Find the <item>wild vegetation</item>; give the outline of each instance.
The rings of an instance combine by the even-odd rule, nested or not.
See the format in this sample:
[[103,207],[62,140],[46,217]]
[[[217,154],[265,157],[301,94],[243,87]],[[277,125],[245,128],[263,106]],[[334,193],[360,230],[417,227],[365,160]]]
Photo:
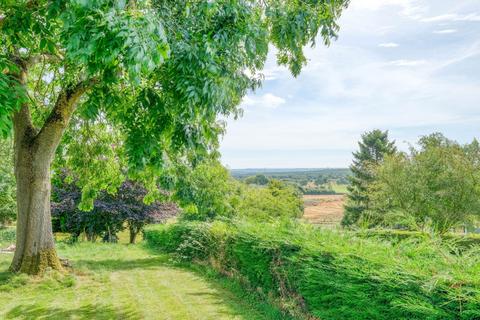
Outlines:
[[480,316],[480,281],[478,274],[480,265],[478,247],[459,254],[451,244],[440,239],[428,238],[397,242],[394,246],[391,242],[368,238],[358,238],[354,233],[320,230],[308,225],[289,222],[259,223],[241,221],[234,223],[217,222],[209,223],[185,223],[151,227],[146,230],[145,237],[150,245],[175,254],[181,260],[202,262],[209,265],[226,274],[241,280],[246,287],[263,293],[264,298],[277,305],[297,319],[306,318],[310,315],[323,319],[476,319]]
[[[348,225],[362,225],[366,227],[386,227],[390,228],[432,232],[442,234],[460,228],[465,230],[474,228],[480,216],[480,205],[479,198],[480,182],[478,174],[480,171],[478,166],[480,153],[479,143],[475,140],[471,143],[463,145],[448,139],[441,134],[436,133],[419,138],[418,149],[412,146],[409,152],[396,152],[392,147],[389,152],[384,153],[380,161],[365,161],[360,163],[367,170],[363,171],[357,170],[354,176],[354,181],[349,191],[345,217],[341,224]],[[377,148],[369,148],[371,152]]]

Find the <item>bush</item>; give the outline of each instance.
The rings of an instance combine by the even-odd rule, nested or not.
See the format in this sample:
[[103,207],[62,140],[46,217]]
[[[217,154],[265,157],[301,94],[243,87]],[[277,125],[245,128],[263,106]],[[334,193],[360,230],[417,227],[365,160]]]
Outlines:
[[0,227],[0,243],[8,243],[15,242],[16,236],[16,232],[14,228],[7,228],[1,229]]
[[402,241],[395,245],[377,240],[359,238],[354,233],[320,230],[308,225],[288,223],[259,223],[239,222],[232,225],[218,221],[210,223],[185,223],[150,227],[145,232],[145,238],[149,244],[189,261],[199,261],[209,264],[223,273],[240,278],[251,289],[263,292],[266,297],[274,297],[284,302],[283,307],[296,317],[305,313],[324,319],[480,319],[480,258],[478,246],[460,255],[454,254],[452,248],[433,240],[422,240],[414,239]]
[[141,232],[145,225],[151,223],[159,223],[177,214],[177,209],[176,205],[169,203],[154,202],[147,205],[144,200],[148,192],[141,184],[128,180],[124,181],[115,195],[104,192],[99,193],[98,197],[93,203],[93,209],[89,211],[81,211],[80,205],[83,194],[79,187],[74,183],[68,183],[66,178],[60,177],[54,187],[52,207],[52,223],[53,231],[71,233],[72,241],[76,241],[80,234],[85,233],[88,240],[94,241],[101,236],[105,242],[116,242],[118,238],[116,234],[124,229],[127,223],[130,234],[130,243],[135,243],[137,234]]

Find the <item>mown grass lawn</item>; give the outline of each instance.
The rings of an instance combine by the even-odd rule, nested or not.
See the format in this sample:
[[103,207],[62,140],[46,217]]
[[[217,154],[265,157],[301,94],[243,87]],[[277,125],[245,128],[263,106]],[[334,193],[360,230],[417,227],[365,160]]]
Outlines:
[[60,256],[69,260],[73,267],[73,271],[66,275],[51,273],[41,279],[37,279],[22,275],[13,275],[7,271],[12,254],[0,254],[0,319],[147,319],[279,319],[279,314],[274,310],[262,304],[257,304],[254,300],[239,290],[232,289],[226,280],[208,276],[203,272],[195,271],[177,266],[170,262],[167,256],[149,251],[143,245],[101,244],[82,243],[75,245],[68,245],[61,243],[58,246]]

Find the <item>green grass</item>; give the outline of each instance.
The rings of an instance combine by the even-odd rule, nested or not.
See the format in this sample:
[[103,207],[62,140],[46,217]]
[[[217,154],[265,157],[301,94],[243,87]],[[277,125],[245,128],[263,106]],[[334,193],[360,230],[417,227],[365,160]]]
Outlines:
[[348,191],[347,187],[349,187],[345,184],[340,184],[332,183],[331,186],[334,192],[338,194],[346,194]]
[[75,245],[68,245],[61,243],[58,246],[60,256],[69,259],[73,267],[73,271],[65,275],[51,272],[41,279],[31,278],[24,275],[13,275],[7,271],[12,255],[0,253],[0,319],[148,319],[279,319],[278,314],[273,308],[262,304],[257,305],[252,297],[242,291],[233,283],[208,272],[208,269],[191,269],[172,264],[167,256],[150,251],[141,245],[79,243]]

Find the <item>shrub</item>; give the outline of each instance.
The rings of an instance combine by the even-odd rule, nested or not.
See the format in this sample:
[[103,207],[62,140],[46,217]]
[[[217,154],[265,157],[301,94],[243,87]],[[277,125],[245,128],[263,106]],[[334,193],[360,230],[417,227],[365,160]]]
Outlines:
[[7,228],[1,229],[0,227],[0,243],[10,243],[15,241],[16,237],[16,232],[14,228]]
[[210,223],[186,223],[149,227],[144,233],[148,243],[167,252],[175,253],[184,260],[205,262],[222,272],[243,279],[245,284],[252,289],[265,293],[265,297],[274,297],[284,302],[282,307],[298,318],[303,312],[324,319],[480,319],[480,258],[478,246],[459,255],[450,247],[433,240],[423,239],[404,240],[395,245],[377,240],[359,238],[353,233],[319,230],[307,225],[282,222],[278,223],[238,222],[232,225],[219,221]]
[[72,240],[75,241],[81,233],[85,233],[88,240],[95,241],[99,236],[108,242],[116,242],[117,238],[116,234],[125,228],[127,223],[130,234],[130,243],[135,243],[136,238],[147,223],[158,223],[177,214],[176,204],[155,202],[147,205],[144,201],[148,191],[139,184],[130,180],[124,181],[115,195],[104,192],[100,193],[93,204],[93,209],[89,211],[82,211],[79,207],[82,195],[81,190],[73,183],[67,183],[66,179],[59,179],[54,188],[54,195],[55,201],[52,202],[52,223],[54,232],[66,232],[72,234]]

